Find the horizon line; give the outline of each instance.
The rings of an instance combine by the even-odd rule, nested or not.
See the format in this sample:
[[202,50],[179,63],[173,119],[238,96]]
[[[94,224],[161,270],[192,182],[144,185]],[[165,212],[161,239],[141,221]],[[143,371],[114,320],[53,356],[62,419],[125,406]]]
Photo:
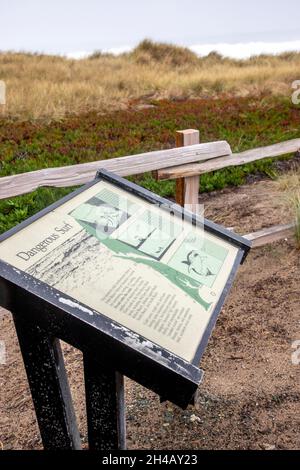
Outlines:
[[[219,53],[222,57],[239,60],[248,59],[254,56],[267,55],[278,55],[283,53],[296,52],[300,53],[300,38],[299,40],[283,41],[253,41],[229,43],[230,42],[206,43],[196,44],[184,46],[169,42],[161,41],[153,41],[154,43],[163,44],[168,44],[181,47],[185,47],[193,52],[199,57],[205,57],[213,52]],[[18,53],[56,56],[65,58],[78,60],[85,59],[97,52],[105,54],[111,54],[116,56],[131,52],[138,46],[137,45],[131,46],[127,45],[102,49],[98,48],[91,50],[76,50],[69,52],[64,51],[60,52],[45,52],[37,50],[33,51],[27,50],[0,50],[0,53]]]

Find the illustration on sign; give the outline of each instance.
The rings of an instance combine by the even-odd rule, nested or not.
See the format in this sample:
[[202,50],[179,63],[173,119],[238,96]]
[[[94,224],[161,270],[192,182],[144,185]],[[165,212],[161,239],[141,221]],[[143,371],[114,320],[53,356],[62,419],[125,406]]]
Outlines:
[[65,294],[183,358],[191,362],[232,269],[237,254],[238,248],[210,233],[108,182],[100,181],[18,232],[0,244],[0,258],[61,292],[61,302]]

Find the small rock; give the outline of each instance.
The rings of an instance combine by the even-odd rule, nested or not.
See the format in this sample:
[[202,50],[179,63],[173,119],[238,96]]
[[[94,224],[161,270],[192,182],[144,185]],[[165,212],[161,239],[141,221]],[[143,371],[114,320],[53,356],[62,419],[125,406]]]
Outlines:
[[201,419],[197,416],[194,414],[193,413],[190,417],[190,422],[201,422]]
[[262,444],[262,446],[265,450],[270,451],[276,450],[276,446],[275,445],[267,444]]

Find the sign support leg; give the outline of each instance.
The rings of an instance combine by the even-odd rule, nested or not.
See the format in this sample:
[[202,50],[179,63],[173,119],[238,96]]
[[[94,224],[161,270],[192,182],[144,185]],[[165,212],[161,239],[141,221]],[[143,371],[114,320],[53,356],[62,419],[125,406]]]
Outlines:
[[84,353],[84,368],[87,414],[89,450],[122,450],[126,449],[125,403],[124,396],[124,377],[113,369],[97,362],[89,356]]
[[81,441],[76,422],[75,412],[74,411],[62,353],[59,340],[48,336],[38,325],[31,323],[26,314],[26,321],[21,317],[21,313],[16,314],[14,311],[13,316],[23,358],[31,391],[43,444],[45,450],[76,450],[81,449]]

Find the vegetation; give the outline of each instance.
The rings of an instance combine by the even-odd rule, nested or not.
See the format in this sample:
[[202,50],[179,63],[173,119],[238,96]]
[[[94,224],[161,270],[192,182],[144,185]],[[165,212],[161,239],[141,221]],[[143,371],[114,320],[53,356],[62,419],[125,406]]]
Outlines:
[[0,80],[5,80],[7,87],[7,104],[3,112],[7,116],[24,119],[60,119],[69,114],[79,114],[91,111],[103,112],[126,108],[139,100],[147,103],[159,99],[181,100],[222,96],[239,96],[258,95],[262,92],[274,95],[291,95],[291,82],[298,78],[300,63],[300,53],[287,53],[275,56],[260,56],[245,60],[236,60],[225,58],[214,52],[205,57],[200,58],[188,49],[165,44],[154,43],[146,39],[131,52],[117,56],[97,51],[87,59],[71,60],[61,57],[21,53],[0,53]]
[[[0,176],[30,171],[41,168],[67,165],[122,156],[166,148],[175,147],[175,134],[177,130],[191,128],[200,129],[201,141],[206,142],[223,139],[229,142],[234,152],[240,151],[293,138],[300,137],[300,109],[294,106],[289,99],[261,95],[256,98],[221,98],[213,100],[202,99],[181,101],[153,101],[151,108],[137,110],[133,108],[100,115],[96,112],[89,112],[84,115],[70,116],[60,121],[25,121],[5,119],[0,120]],[[46,188],[9,200],[0,201],[0,232],[6,230],[67,193],[71,189],[54,189]],[[254,173],[262,173],[274,177],[274,161],[269,159],[239,167],[234,167],[201,176],[200,190],[204,192],[222,188],[226,186],[242,184],[247,176]],[[149,173],[133,178],[140,184],[166,197],[174,196],[174,181],[156,182]]]
[[285,193],[285,198],[287,205],[288,210],[290,210],[295,219],[296,225],[295,231],[295,235],[298,247],[300,250],[300,173],[299,169],[294,171],[287,174],[281,176],[278,180],[279,189]]
[[[175,132],[180,129],[193,128],[200,129],[202,142],[224,139],[228,141],[235,152],[300,136],[300,109],[290,102],[291,82],[298,78],[300,54],[288,53],[275,56],[261,56],[241,61],[226,58],[215,52],[201,58],[188,49],[144,40],[132,52],[116,56],[97,51],[85,60],[71,60],[61,57],[21,53],[0,53],[0,80],[6,81],[7,103],[5,108],[0,106],[0,176],[30,171],[42,168],[67,165],[127,155],[175,146]],[[44,188],[29,194],[0,202],[0,231],[6,230],[72,190]],[[274,177],[274,160],[265,160],[201,176],[200,191],[209,191],[243,183],[247,175],[259,172]],[[166,197],[174,196],[174,181],[156,182],[150,173],[132,178],[144,186]]]

